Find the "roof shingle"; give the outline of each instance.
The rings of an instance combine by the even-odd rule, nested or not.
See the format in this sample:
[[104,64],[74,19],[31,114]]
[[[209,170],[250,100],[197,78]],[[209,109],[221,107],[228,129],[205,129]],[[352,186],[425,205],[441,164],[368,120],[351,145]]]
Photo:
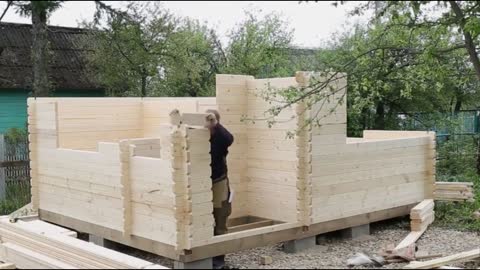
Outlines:
[[[97,89],[101,88],[88,73],[86,69],[87,61],[87,54],[93,51],[89,31],[85,29],[49,26],[48,32],[49,44],[51,52],[49,63],[50,68],[49,72],[50,80],[54,88],[59,89]],[[31,51],[32,41],[32,26],[28,24],[0,23],[0,88],[20,88],[31,89],[33,76],[32,71]]]

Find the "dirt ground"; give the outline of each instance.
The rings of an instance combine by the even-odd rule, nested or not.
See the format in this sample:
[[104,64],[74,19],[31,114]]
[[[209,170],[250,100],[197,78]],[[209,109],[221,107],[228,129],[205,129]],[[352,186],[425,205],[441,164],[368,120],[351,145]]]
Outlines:
[[[389,221],[371,224],[371,235],[355,240],[343,239],[335,233],[328,234],[323,244],[296,254],[287,254],[282,251],[281,245],[258,248],[227,255],[227,264],[230,268],[237,269],[340,269],[348,268],[346,261],[358,252],[374,255],[378,253],[389,244],[398,244],[409,232],[409,226],[408,219],[395,219]],[[441,254],[445,256],[474,249],[480,247],[480,232],[465,232],[436,227],[434,223],[417,242],[418,250],[425,254]],[[173,261],[139,251],[130,250],[128,253],[168,267],[173,267]],[[449,265],[458,267],[473,268],[480,268],[480,261]],[[273,258],[273,264],[265,266],[260,264],[260,258],[263,254]],[[407,264],[389,264],[380,268],[400,269]],[[372,268],[371,267],[355,267],[358,268]]]

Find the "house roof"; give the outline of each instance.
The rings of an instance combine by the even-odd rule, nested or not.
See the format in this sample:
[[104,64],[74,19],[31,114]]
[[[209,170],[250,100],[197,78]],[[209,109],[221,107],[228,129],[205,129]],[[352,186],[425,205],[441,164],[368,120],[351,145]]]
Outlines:
[[[48,31],[49,46],[51,51],[49,63],[50,69],[49,71],[50,81],[55,89],[100,89],[99,85],[88,75],[86,70],[87,58],[87,53],[92,52],[89,31],[84,29],[49,26]],[[31,50],[32,42],[32,28],[31,24],[0,23],[0,88],[20,88],[31,89],[33,76],[32,71]]]

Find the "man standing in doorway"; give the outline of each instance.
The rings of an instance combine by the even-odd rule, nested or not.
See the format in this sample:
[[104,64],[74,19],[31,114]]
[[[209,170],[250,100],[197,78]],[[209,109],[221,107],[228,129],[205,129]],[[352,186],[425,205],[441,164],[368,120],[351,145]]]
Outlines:
[[[215,225],[214,232],[214,236],[227,234],[227,222],[232,210],[230,197],[231,195],[228,176],[227,162],[228,148],[232,145],[234,138],[232,134],[224,127],[220,123],[220,114],[215,110],[207,110],[208,115],[207,120],[207,126],[210,131],[211,155],[212,186]],[[213,265],[214,269],[221,269],[225,268],[225,255],[214,257],[213,260]]]

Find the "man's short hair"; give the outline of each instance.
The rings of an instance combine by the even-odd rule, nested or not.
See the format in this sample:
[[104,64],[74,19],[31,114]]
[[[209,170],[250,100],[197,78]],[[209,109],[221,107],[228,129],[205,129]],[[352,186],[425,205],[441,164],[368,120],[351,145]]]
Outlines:
[[220,115],[218,111],[213,109],[209,109],[205,112],[207,113],[211,113],[214,114],[217,120],[217,122],[220,122]]

